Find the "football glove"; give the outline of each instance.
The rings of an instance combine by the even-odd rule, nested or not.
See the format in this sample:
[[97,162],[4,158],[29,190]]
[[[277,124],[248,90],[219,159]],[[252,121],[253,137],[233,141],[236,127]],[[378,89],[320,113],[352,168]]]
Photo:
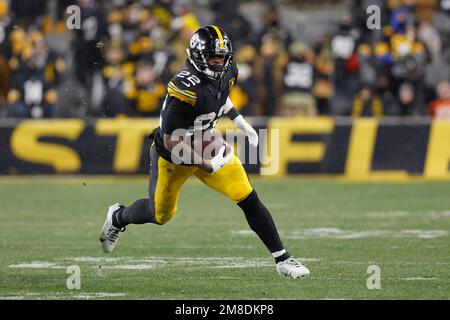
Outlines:
[[218,154],[216,156],[211,159],[210,164],[212,168],[212,170],[211,174],[215,173],[217,171],[226,165],[226,163],[230,160],[234,153],[232,147],[229,153],[224,156],[223,154],[225,150],[225,146],[222,146],[219,150]]
[[257,147],[259,138],[258,135],[252,126],[244,119],[242,115],[238,115],[233,121],[236,127],[244,131],[245,135],[248,137],[250,145],[254,146],[252,147]]

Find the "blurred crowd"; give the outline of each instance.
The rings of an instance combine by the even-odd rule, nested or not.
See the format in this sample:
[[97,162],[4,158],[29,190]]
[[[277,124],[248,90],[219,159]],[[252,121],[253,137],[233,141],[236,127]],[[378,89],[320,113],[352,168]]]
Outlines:
[[[218,24],[227,32],[233,43],[240,74],[238,82],[231,93],[231,99],[242,114],[254,116],[302,116],[335,115],[360,117],[371,116],[430,115],[434,117],[450,117],[450,0],[355,0],[344,1],[339,21],[330,21],[329,30],[313,41],[302,40],[295,31],[287,27],[290,22],[283,19],[283,10],[305,12],[302,7],[283,7],[283,1],[255,1],[117,0],[108,1],[90,0],[0,0],[0,117],[23,118],[96,117],[147,117],[158,116],[166,91],[166,83],[185,63],[187,45],[192,34],[203,24]],[[260,9],[259,23],[255,24],[240,8],[250,3]],[[366,27],[369,15],[365,8],[374,4],[380,8],[380,16],[371,18],[376,27],[372,31]],[[66,11],[71,4],[80,7],[80,29],[69,30],[67,22],[75,23],[74,11]]]

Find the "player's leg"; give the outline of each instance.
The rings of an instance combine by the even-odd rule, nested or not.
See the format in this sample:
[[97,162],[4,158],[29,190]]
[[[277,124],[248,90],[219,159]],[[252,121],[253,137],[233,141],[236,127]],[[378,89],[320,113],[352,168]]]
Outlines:
[[151,223],[163,225],[173,218],[177,210],[177,206],[181,188],[187,179],[196,169],[195,167],[176,165],[169,162],[159,156],[154,148],[152,148],[151,155],[151,166],[148,191],[149,191],[149,198],[137,200],[130,206],[125,208],[116,215],[117,220],[117,224],[120,228],[130,223],[135,224]]
[[[253,231],[257,233],[269,249],[275,259],[277,272],[282,276],[290,276],[294,278],[303,277],[309,275],[309,270],[297,260],[293,259],[285,249],[282,244],[270,213],[268,210],[260,200],[256,192],[252,191],[250,195],[242,201],[237,203],[245,213],[247,220]],[[263,239],[272,244],[272,250]]]
[[260,238],[270,252],[275,253],[283,250],[283,246],[272,218],[270,214],[263,204],[259,200],[238,157],[234,156],[230,162],[217,172],[211,175],[199,169],[195,174],[199,179],[211,188],[223,194],[241,207],[251,228]]
[[285,250],[272,217],[269,211],[260,200],[256,192],[251,185],[247,175],[239,158],[234,156],[232,160],[220,170],[211,175],[200,170],[196,171],[195,174],[199,179],[213,189],[223,194],[236,203],[243,211],[250,227],[259,237],[264,244],[271,253],[275,260],[278,272],[283,275],[290,275],[294,277],[307,275],[309,272],[305,267],[298,262],[289,257],[289,253]]
[[166,223],[173,218],[176,212],[180,191],[182,186],[187,179],[196,169],[195,167],[181,166],[175,165],[160,157],[153,146],[150,152],[151,165],[150,169],[149,188],[149,198],[139,199],[128,207],[118,204],[113,205],[108,209],[107,218],[101,232],[100,240],[104,251],[111,252],[117,242],[119,232],[125,228],[129,224],[139,224],[152,223],[161,225]]

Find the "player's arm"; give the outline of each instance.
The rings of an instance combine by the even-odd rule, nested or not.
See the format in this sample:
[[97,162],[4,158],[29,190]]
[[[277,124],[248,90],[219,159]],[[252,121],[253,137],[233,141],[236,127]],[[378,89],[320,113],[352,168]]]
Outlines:
[[165,148],[171,153],[173,161],[174,152],[175,152],[181,148],[184,150],[188,150],[191,152],[186,152],[183,156],[190,155],[190,159],[183,158],[183,163],[190,164],[202,162],[201,156],[197,154],[190,144],[185,141],[186,135],[191,124],[191,115],[193,106],[195,102],[194,100],[190,101],[186,100],[181,102],[182,97],[172,97],[169,91],[169,96],[167,104],[165,108],[165,113],[162,120],[163,140]]
[[[234,152],[230,152],[224,155],[225,150],[225,146],[221,147],[218,153],[215,157],[210,160],[205,159],[199,154],[196,151],[192,146],[184,141],[183,137],[175,134],[168,134],[164,133],[164,146],[172,153],[176,148],[186,150],[189,157],[189,159],[184,159],[184,164],[186,161],[211,174],[217,171],[223,167],[230,159]],[[179,145],[182,144],[182,146]]]
[[255,130],[254,129],[235,108],[230,98],[228,97],[226,102],[224,111],[228,118],[233,121],[234,125],[238,128],[244,131],[249,140],[249,142],[252,146],[257,147],[258,143],[258,136]]
[[191,124],[191,120],[192,105],[191,105],[176,98],[171,98],[169,103],[166,107],[166,112],[163,121],[163,140],[165,148],[171,153],[172,159],[177,158],[180,150],[183,150],[183,158],[181,162],[187,164],[192,164],[207,172],[212,174],[224,166],[229,160],[233,153],[231,152],[224,156],[222,149],[212,160],[203,159],[202,155],[198,154],[190,142],[190,140],[185,141],[187,131]]
[[[229,161],[233,154],[233,152],[229,152],[224,155],[225,150],[225,146],[221,147],[218,153],[215,157],[210,160],[205,159],[195,151],[195,149],[189,144],[184,141],[182,137],[177,136],[173,135],[164,134],[164,144],[166,148],[172,153],[175,148],[182,148],[185,150],[189,150],[188,154],[190,155],[189,162],[194,165],[208,173],[213,174],[224,166]],[[184,146],[180,146],[181,143]]]

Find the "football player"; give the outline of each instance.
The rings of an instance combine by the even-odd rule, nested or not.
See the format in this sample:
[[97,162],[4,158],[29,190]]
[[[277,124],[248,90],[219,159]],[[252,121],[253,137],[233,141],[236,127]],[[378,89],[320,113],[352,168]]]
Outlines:
[[[138,200],[126,207],[120,204],[110,206],[100,236],[101,247],[108,253],[114,249],[121,231],[129,224],[137,224],[152,223],[162,225],[170,221],[176,213],[180,190],[189,176],[194,175],[209,187],[223,194],[238,205],[243,211],[250,227],[259,237],[275,259],[276,269],[279,275],[296,278],[307,276],[310,271],[298,261],[292,258],[284,247],[270,213],[260,200],[251,184],[240,160],[232,151],[224,155],[222,151],[209,160],[200,157],[201,163],[196,164],[175,162],[171,151],[180,143],[180,137],[174,133],[184,128],[186,135],[195,135],[196,131],[205,132],[214,128],[219,117],[225,114],[233,121],[236,127],[244,131],[252,146],[258,146],[258,135],[252,127],[238,112],[229,98],[229,92],[239,76],[237,67],[233,60],[233,51],[231,41],[222,29],[212,24],[201,28],[194,33],[190,41],[185,69],[181,71],[168,83],[166,96],[160,118],[160,126],[154,130],[150,136],[153,141],[150,150],[150,159],[151,163],[149,185],[149,198]],[[196,150],[192,149],[192,154],[196,156]]]

